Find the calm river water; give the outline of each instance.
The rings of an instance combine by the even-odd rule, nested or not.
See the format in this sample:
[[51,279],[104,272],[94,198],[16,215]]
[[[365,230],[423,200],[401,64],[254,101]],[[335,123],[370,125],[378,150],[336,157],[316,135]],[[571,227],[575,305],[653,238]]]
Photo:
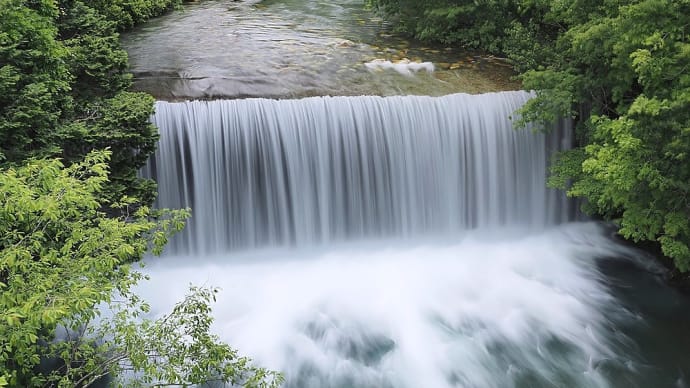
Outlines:
[[[362,1],[352,0],[335,1],[271,0],[252,5],[247,2],[209,0],[185,6],[184,10],[154,20],[123,36],[123,43],[129,55],[137,89],[148,91],[162,99],[204,98],[269,97],[291,98],[318,95],[385,95],[408,94],[440,95],[457,92],[477,93],[518,88],[508,66],[482,56],[446,47],[431,47],[395,36],[381,19],[364,8]],[[432,62],[436,71],[430,73],[425,69],[415,71],[399,64],[396,71],[394,62],[406,60],[414,63]],[[385,68],[388,60],[391,68]]]

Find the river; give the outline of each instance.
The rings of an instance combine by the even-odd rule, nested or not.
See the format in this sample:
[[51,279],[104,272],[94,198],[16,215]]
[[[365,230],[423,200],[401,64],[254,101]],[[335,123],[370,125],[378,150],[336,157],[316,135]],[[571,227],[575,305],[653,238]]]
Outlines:
[[584,220],[564,194],[544,188],[551,152],[570,147],[572,127],[564,120],[549,134],[513,130],[514,111],[531,97],[528,92],[495,92],[516,87],[504,65],[480,55],[424,45],[395,36],[387,25],[354,0],[334,2],[278,0],[253,4],[230,1],[205,1],[160,18],[123,37],[135,72],[136,87],[160,97],[153,121],[161,130],[159,149],[142,173],[159,181],[159,206],[194,208],[187,230],[173,239],[163,258],[149,259],[146,271],[152,278],[138,288],[159,315],[183,297],[189,283],[222,287],[215,309],[215,333],[263,366],[284,372],[287,387],[688,387],[690,370],[690,298],[663,283],[664,270],[649,254],[620,243],[609,225]]
[[[274,0],[255,4],[233,1],[208,0],[184,6],[184,10],[154,20],[123,36],[123,43],[129,54],[136,89],[147,91],[161,99],[262,97],[291,98],[320,95],[388,95],[409,94],[442,95],[457,92],[473,93],[513,89],[519,85],[511,80],[512,72],[505,64],[480,55],[447,47],[432,47],[395,36],[381,19],[365,9],[361,0],[328,1]],[[383,69],[376,61],[389,61],[391,67],[395,67],[394,62],[406,59],[412,62],[433,62],[436,71],[430,73],[423,69],[410,74],[398,65],[403,74],[393,69]]]

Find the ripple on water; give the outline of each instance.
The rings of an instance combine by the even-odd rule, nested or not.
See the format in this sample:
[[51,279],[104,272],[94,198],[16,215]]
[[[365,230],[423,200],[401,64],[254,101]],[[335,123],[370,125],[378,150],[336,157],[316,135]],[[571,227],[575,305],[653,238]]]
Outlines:
[[[364,8],[363,1],[351,0],[332,2],[295,0],[267,1],[255,5],[227,0],[210,0],[185,6],[183,11],[174,12],[150,22],[132,32],[123,34],[122,42],[129,55],[137,89],[147,91],[160,99],[264,97],[301,97],[319,95],[391,95],[402,94],[441,95],[460,92],[476,93],[520,88],[518,84],[510,80],[511,71],[484,56],[471,54],[444,47],[429,47],[388,34],[389,26]],[[429,74],[401,74],[393,70],[372,72],[364,65],[374,60],[425,62],[448,64]]]

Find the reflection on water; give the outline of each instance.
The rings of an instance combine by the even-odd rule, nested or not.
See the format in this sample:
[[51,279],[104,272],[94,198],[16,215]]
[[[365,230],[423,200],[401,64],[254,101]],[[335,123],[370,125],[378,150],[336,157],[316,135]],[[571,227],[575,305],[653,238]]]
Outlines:
[[[458,92],[476,93],[518,88],[507,65],[489,58],[445,47],[426,47],[419,43],[405,40],[390,33],[390,27],[373,13],[365,9],[362,0],[321,1],[311,0],[272,0],[254,4],[229,0],[206,0],[152,21],[132,32],[123,35],[123,44],[130,55],[131,68],[135,76],[135,88],[150,92],[160,99],[231,97],[299,97],[317,95],[386,95],[409,94],[440,95]],[[436,70],[432,74],[424,71],[408,75],[389,69],[366,67],[366,63],[376,60],[391,61],[432,62]]]

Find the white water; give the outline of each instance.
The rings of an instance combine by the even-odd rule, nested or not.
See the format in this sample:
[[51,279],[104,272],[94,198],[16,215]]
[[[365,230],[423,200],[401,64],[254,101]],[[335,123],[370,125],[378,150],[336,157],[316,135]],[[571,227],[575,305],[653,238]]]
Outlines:
[[629,339],[615,332],[615,322],[628,317],[602,284],[594,258],[622,255],[622,249],[607,239],[595,224],[567,224],[571,207],[561,194],[544,188],[548,154],[568,146],[569,128],[561,128],[552,135],[513,130],[509,116],[530,97],[526,92],[509,92],[477,96],[455,95],[443,97],[347,97],[278,101],[265,99],[157,104],[155,123],[161,128],[161,148],[145,173],[159,178],[159,205],[166,207],[192,206],[194,215],[187,232],[174,240],[167,258],[152,260],[147,270],[152,279],[140,291],[160,313],[183,297],[189,283],[221,286],[215,330],[230,343],[262,365],[285,373],[288,387],[575,387],[616,386],[617,378],[635,372],[635,355],[627,354]]
[[626,338],[611,339],[610,323],[624,314],[601,283],[592,257],[622,254],[593,224],[569,224],[544,233],[527,235],[473,233],[458,241],[415,243],[388,241],[364,245],[345,245],[319,250],[269,250],[211,257],[169,257],[152,261],[147,270],[153,277],[141,293],[161,311],[183,297],[189,283],[220,286],[219,302],[214,307],[217,320],[216,333],[260,364],[286,373],[288,387],[580,387],[615,386],[611,373],[633,373],[627,366],[633,356],[619,350]]

